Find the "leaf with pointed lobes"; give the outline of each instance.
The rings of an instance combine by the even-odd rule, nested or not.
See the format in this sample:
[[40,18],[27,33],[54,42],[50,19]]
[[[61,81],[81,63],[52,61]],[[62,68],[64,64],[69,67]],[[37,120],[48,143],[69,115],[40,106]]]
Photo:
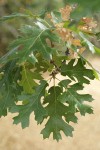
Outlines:
[[63,92],[60,96],[59,94],[58,100],[62,103],[64,103],[62,104],[66,103],[70,106],[71,105],[73,105],[74,108],[79,111],[81,115],[85,115],[87,113],[93,113],[92,107],[88,105],[84,104],[85,101],[90,102],[94,101],[93,100],[92,96],[88,94],[79,94],[78,91],[83,90],[83,86],[78,83],[76,83],[72,85],[69,84],[68,86],[68,84],[69,80],[62,80],[59,84],[60,86],[65,88],[65,92],[64,90]]
[[53,131],[53,138],[57,140],[58,141],[62,138],[60,132],[61,131],[63,131],[66,136],[72,136],[72,131],[74,130],[73,127],[68,124],[63,118],[65,115],[66,117],[67,110],[67,106],[66,106],[58,101],[58,97],[62,92],[62,88],[61,88],[57,86],[53,87],[51,87],[48,92],[49,94],[44,100],[45,105],[47,102],[48,106],[47,104],[46,109],[47,110],[49,119],[48,120],[46,124],[44,129],[41,131],[41,135],[42,133],[44,138],[49,138],[50,135]]
[[61,73],[63,76],[67,76],[72,80],[77,81],[81,84],[86,83],[84,84],[89,84],[90,82],[89,78],[90,79],[92,80],[96,77],[94,77],[94,73],[93,70],[89,69],[86,69],[85,64],[86,66],[86,62],[80,58],[79,58],[77,62],[78,63],[75,63],[75,59],[73,59],[67,64],[62,64],[61,69]]
[[21,30],[22,34],[21,37],[17,38],[16,40],[11,43],[9,47],[10,53],[0,60],[1,63],[5,63],[5,60],[12,60],[17,58],[18,59],[18,63],[28,62],[34,64],[38,61],[36,57],[36,55],[37,53],[42,55],[43,59],[50,61],[52,58],[53,53],[58,50],[56,50],[50,46],[48,44],[46,41],[48,38],[50,41],[51,42],[59,42],[59,38],[56,34],[51,31],[51,29],[42,29],[38,27],[28,26],[22,26],[20,30]]
[[0,67],[0,71],[2,74],[2,78],[0,80],[0,116],[6,116],[10,107],[12,107],[17,100],[17,95],[21,93],[22,89],[18,84],[17,81],[18,79],[19,81],[21,76],[20,75],[21,67],[17,66],[16,64],[16,60],[13,61],[11,61],[6,64],[6,65],[1,68]]
[[14,124],[22,123],[21,124],[23,129],[24,128],[29,126],[29,119],[32,112],[34,112],[35,116],[35,119],[39,125],[39,123],[43,123],[42,122],[47,115],[47,113],[46,109],[42,106],[41,102],[41,98],[45,96],[46,88],[48,85],[46,81],[44,80],[43,79],[40,83],[39,87],[38,85],[37,87],[34,93],[34,94],[29,95],[31,94],[24,95],[20,97],[19,95],[19,97],[20,101],[22,98],[22,101],[27,100],[28,102],[24,105],[16,105],[14,108],[13,106],[11,111],[13,112],[17,112],[19,113],[18,116],[14,117]]
[[14,13],[8,16],[5,16],[1,18],[0,17],[0,22],[2,22],[7,21],[13,19],[18,18],[22,17],[20,18],[24,17],[22,18],[28,18],[29,16],[30,15],[19,13]]

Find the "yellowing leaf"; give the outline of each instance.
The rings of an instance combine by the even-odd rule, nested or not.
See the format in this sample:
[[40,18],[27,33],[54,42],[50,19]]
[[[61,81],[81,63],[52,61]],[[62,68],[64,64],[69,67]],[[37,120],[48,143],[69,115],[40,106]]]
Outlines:
[[22,76],[20,81],[19,84],[19,85],[23,87],[23,91],[26,93],[33,93],[34,89],[37,84],[33,79],[34,79],[33,73],[29,70],[28,70],[24,67],[21,73],[21,77]]

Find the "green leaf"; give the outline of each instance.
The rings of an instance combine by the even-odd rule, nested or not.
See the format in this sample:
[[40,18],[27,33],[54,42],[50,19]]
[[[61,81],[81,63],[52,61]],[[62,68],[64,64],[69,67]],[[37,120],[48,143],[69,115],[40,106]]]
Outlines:
[[35,24],[42,30],[44,30],[49,29],[43,24],[41,19],[38,19]]
[[[13,42],[11,43],[9,47],[10,51],[9,53],[0,59],[0,60],[1,63],[5,63],[9,61],[9,60],[18,59],[18,62],[21,63],[27,61],[33,64],[34,64],[38,61],[35,55],[38,53],[42,54],[43,58],[47,60],[51,60],[52,58],[53,53],[55,53],[55,49],[48,45],[49,44],[45,41],[48,39],[52,42],[59,42],[59,38],[57,38],[57,36],[48,29],[42,30],[36,27],[33,28],[29,27],[24,28],[26,27],[22,28],[21,29],[21,30],[24,35],[21,37],[17,39]],[[29,35],[30,33],[31,31],[31,35]]]
[[76,123],[77,123],[78,118],[72,113],[67,113],[66,116],[66,120],[69,124],[70,121]]
[[21,17],[29,17],[30,15],[19,13],[14,13],[8,16],[5,16],[1,18],[0,17],[0,22],[1,22],[13,19]]
[[37,57],[38,61],[35,65],[36,70],[34,71],[38,73],[41,72],[43,73],[48,71],[50,67],[50,64],[41,57],[41,55],[37,55],[39,56]]
[[82,60],[83,61],[84,61],[92,68],[94,76],[98,81],[99,79],[99,72],[94,68],[90,62],[81,55],[78,53],[78,54]]
[[62,17],[60,12],[54,11],[50,13],[52,14],[51,15],[54,23],[58,23],[62,22]]
[[17,95],[21,93],[22,90],[18,84],[17,81],[18,80],[20,79],[20,75],[21,67],[16,66],[16,61],[12,61],[12,62],[7,63],[5,66],[0,69],[0,72],[4,73],[3,74],[3,75],[0,81],[0,88],[1,86],[0,91],[0,116],[6,116],[9,108],[12,107],[17,100]]
[[61,69],[61,73],[63,76],[67,76],[71,79],[75,81],[79,81],[78,82],[83,84],[84,83],[89,84],[90,83],[89,79],[93,80],[94,78],[93,70],[89,69],[86,69],[85,64],[86,66],[86,62],[80,59],[79,58],[76,64],[74,59],[72,60],[67,64],[62,64]]
[[87,45],[88,46],[90,51],[93,53],[95,53],[95,49],[93,44],[88,40],[82,32],[79,32],[79,34],[84,41]]
[[24,66],[23,69],[21,72],[21,80],[19,81],[19,85],[23,87],[23,91],[26,93],[30,93],[29,94],[33,93],[34,89],[37,85],[37,83],[33,80],[34,78],[34,74],[33,76],[34,73],[30,71],[30,70],[25,68]]
[[8,53],[1,57],[0,60],[0,64],[5,64],[10,61],[11,61],[9,58],[10,56],[14,54],[17,50],[17,46],[16,48],[14,48],[10,51],[8,51]]
[[98,42],[100,39],[100,32],[99,32],[95,34],[97,38]]
[[[96,79],[99,80],[100,78],[96,70],[94,69],[93,68],[93,72]],[[100,74],[100,73],[99,72],[99,74]]]
[[38,34],[37,33],[39,34],[40,33],[39,29],[34,26],[27,24],[24,25],[23,24],[19,30],[24,36],[25,34],[25,37],[32,35],[34,36]]
[[44,138],[48,138],[53,131],[53,138],[57,140],[58,142],[61,138],[60,130],[61,131],[63,131],[66,136],[72,136],[73,127],[72,127],[65,122],[62,118],[62,116],[64,116],[65,115],[67,111],[67,107],[63,104],[58,101],[58,97],[61,93],[62,91],[60,87],[51,87],[48,92],[49,92],[49,95],[44,99],[44,103],[47,103],[48,104],[46,108],[46,109],[48,113],[49,118],[46,124],[44,129],[41,131],[41,135],[42,133]]
[[17,105],[11,108],[13,109],[9,110],[12,112],[18,112],[19,114],[18,116],[14,117],[14,124],[17,124],[21,122],[22,128],[28,127],[29,125],[29,121],[30,115],[34,110],[35,118],[35,119],[39,125],[40,122],[41,124],[44,118],[47,114],[47,113],[44,107],[42,106],[41,101],[42,95],[44,98],[45,94],[45,90],[48,85],[46,81],[42,80],[39,86],[38,85],[36,89],[34,93],[35,94],[22,96],[20,97],[19,95],[20,101],[22,98],[22,101],[26,100],[29,102],[24,105]]
[[58,98],[58,100],[62,103],[68,103],[70,107],[71,104],[75,104],[72,106],[76,108],[73,110],[78,109],[78,111],[82,114],[80,115],[85,115],[85,113],[88,113],[88,109],[90,109],[92,114],[93,112],[93,110],[91,108],[93,107],[84,104],[83,102],[86,101],[90,102],[94,100],[93,99],[91,95],[87,94],[80,94],[76,91],[83,90],[83,86],[78,83],[72,85],[68,85],[68,80],[62,80],[59,84],[60,86],[65,88],[67,90],[61,94]]
[[94,45],[95,52],[99,54],[100,54],[100,48],[99,48],[95,46]]
[[76,4],[78,5],[76,10],[72,13],[72,17],[75,19],[79,19],[85,16],[91,16],[92,17],[94,13],[100,12],[100,6],[99,8],[100,4],[100,1],[98,0],[94,1],[88,0],[89,1],[75,0],[64,0],[67,5],[68,3],[73,5],[73,4],[77,5]]
[[64,122],[63,119],[58,115],[54,115],[51,117],[50,118],[47,123],[45,128],[41,131],[41,134],[43,134],[43,137],[44,139],[49,137],[52,131],[53,133],[53,139],[56,139],[58,142],[61,138],[62,140],[61,136],[60,131],[63,131],[66,136],[72,136],[73,127],[72,127],[66,123],[65,124],[65,120]]

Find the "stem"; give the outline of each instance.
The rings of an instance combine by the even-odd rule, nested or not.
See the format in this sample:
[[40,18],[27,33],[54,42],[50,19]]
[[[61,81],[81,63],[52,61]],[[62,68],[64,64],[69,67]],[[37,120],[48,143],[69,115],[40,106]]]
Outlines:
[[52,79],[52,77],[48,79],[47,82],[49,81],[49,85]]
[[57,100],[55,88],[55,77],[53,81],[54,81],[54,91],[55,103],[55,113],[56,115],[57,104],[56,106],[57,101],[56,103]]
[[59,67],[55,64],[54,60],[51,60],[50,63],[54,65],[56,69],[55,71],[59,71],[60,73],[60,67]]

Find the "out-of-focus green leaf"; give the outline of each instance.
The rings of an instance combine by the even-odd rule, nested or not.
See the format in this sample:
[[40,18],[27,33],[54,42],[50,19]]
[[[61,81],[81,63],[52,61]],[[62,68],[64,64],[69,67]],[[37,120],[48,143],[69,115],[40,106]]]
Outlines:
[[94,12],[95,13],[100,12],[100,0],[90,1],[92,0],[85,1],[87,0],[81,1],[83,0],[65,0],[65,3],[68,4],[68,3],[74,5],[72,4],[77,4],[78,7],[77,8],[72,14],[72,17],[75,19],[80,19],[81,17],[88,16],[92,16]]
[[55,24],[58,23],[62,22],[62,17],[60,12],[54,11],[52,12],[51,13],[51,14],[53,21]]
[[100,54],[100,48],[99,48],[95,46],[94,45],[95,52],[99,54]]
[[29,15],[20,13],[14,13],[8,16],[5,16],[1,18],[0,17],[0,22],[1,22],[13,19],[23,17],[27,17],[28,19]]
[[95,34],[97,38],[97,40],[100,40],[100,32],[99,32]]
[[83,40],[87,45],[88,46],[90,51],[93,53],[95,53],[94,45],[88,40],[82,32],[79,33],[79,34]]

